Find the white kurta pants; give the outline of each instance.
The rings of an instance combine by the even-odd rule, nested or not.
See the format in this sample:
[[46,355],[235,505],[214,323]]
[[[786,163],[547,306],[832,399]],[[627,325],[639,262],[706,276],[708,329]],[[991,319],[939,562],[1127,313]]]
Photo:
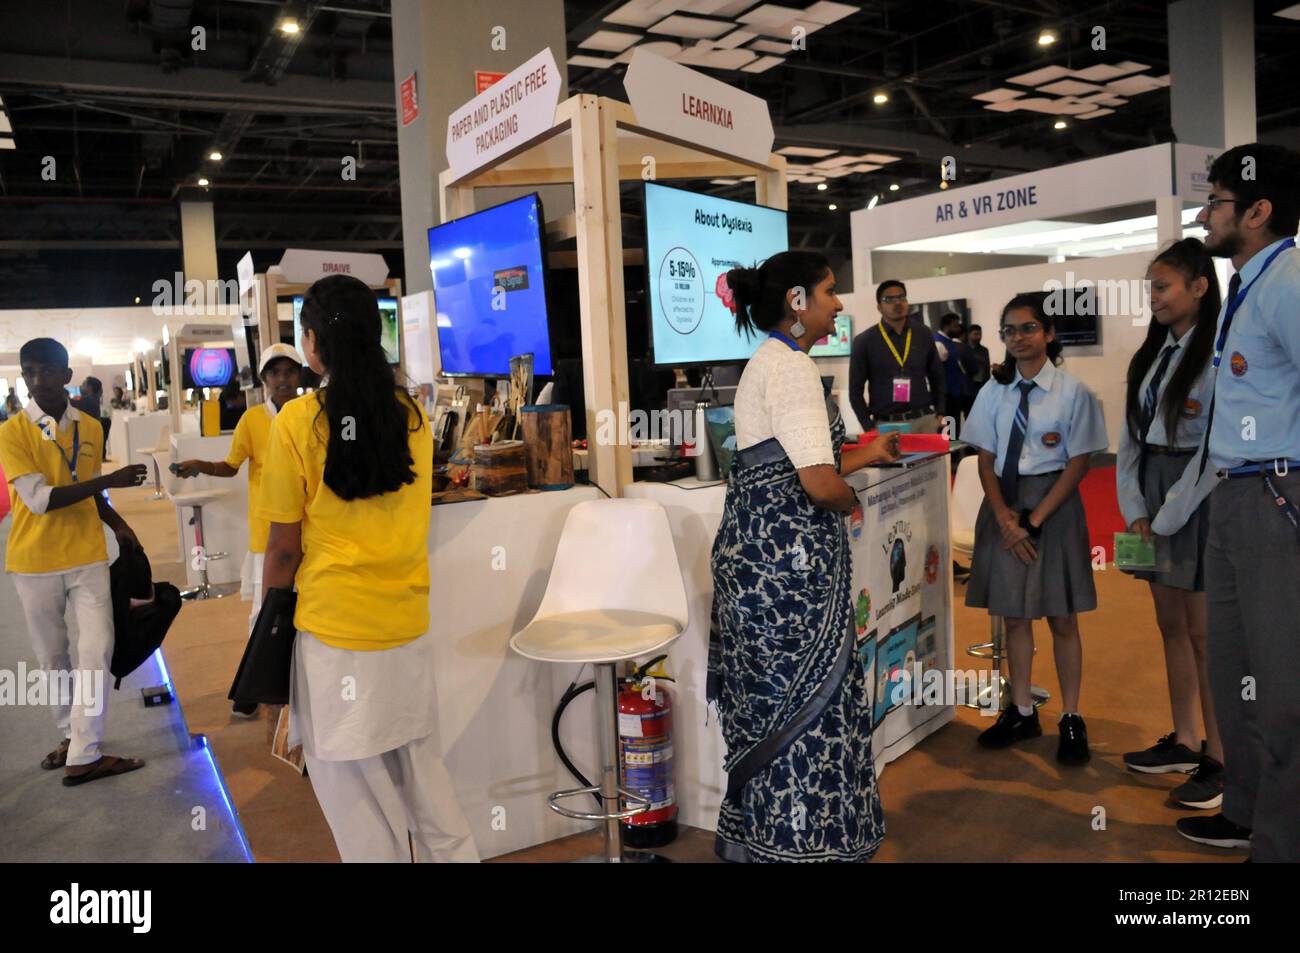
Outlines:
[[344,862],[411,862],[413,845],[417,862],[479,862],[478,853],[443,760],[437,729],[431,637],[427,634],[398,648],[367,652],[350,651],[325,645],[308,632],[297,633],[291,686],[289,746],[302,743],[309,778]]
[[263,590],[262,581],[264,565],[264,553],[255,553],[250,551],[245,553],[245,557],[241,570],[241,600],[251,600],[252,604],[249,621],[249,630],[250,636],[263,602]]
[[[50,674],[78,672],[83,686],[71,699],[62,693],[51,697],[57,725],[69,742],[67,764],[73,766],[90,765],[99,759],[106,722],[107,695],[111,686],[110,665],[115,642],[108,565],[102,563],[51,575],[12,574],[13,581],[23,608],[29,634],[40,668]],[[65,613],[71,606],[77,623],[76,644],[71,643]]]

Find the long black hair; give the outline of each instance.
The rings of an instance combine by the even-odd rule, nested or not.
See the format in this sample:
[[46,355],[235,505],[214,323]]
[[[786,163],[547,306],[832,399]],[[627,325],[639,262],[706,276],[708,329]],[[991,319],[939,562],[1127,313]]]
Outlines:
[[[327,385],[315,395],[328,424],[328,441],[323,478],[326,485],[343,500],[364,499],[397,490],[417,479],[408,445],[408,433],[423,426],[423,414],[405,391],[398,388],[393,370],[381,346],[381,322],[375,293],[356,277],[336,274],[316,281],[305,293],[300,315],[303,331],[313,331],[317,350],[328,374]],[[410,426],[414,409],[415,427]]]
[[[1027,309],[1031,311],[1035,320],[1041,324],[1045,332],[1056,329],[1056,318],[1045,311],[1046,292],[1030,292],[1016,295],[1004,306],[999,323],[999,328],[1012,310]],[[1002,363],[990,367],[991,375],[997,383],[1007,385],[1015,379],[1016,363],[1008,352]],[[1054,365],[1059,364],[1063,346],[1061,342],[1055,338],[1046,345],[1046,358]]]
[[790,289],[798,287],[804,289],[806,297],[811,297],[814,288],[831,269],[827,257],[817,252],[795,250],[777,253],[755,268],[733,268],[725,276],[734,296],[736,329],[750,337],[759,332],[768,332],[777,327],[786,316],[786,296]]
[[[1200,301],[1195,323],[1183,342],[1184,354],[1167,385],[1156,413],[1162,413],[1166,433],[1171,446],[1177,446],[1174,438],[1179,420],[1192,387],[1209,362],[1212,353],[1221,298],[1212,259],[1198,238],[1185,238],[1174,243],[1155,257],[1152,262],[1168,265],[1181,274],[1188,284],[1202,277],[1207,279],[1208,289]],[[1143,380],[1166,343],[1170,329],[1153,318],[1148,326],[1146,338],[1131,360],[1128,370],[1126,393],[1126,419],[1130,435],[1136,441],[1141,440],[1140,412],[1143,396],[1140,392]]]

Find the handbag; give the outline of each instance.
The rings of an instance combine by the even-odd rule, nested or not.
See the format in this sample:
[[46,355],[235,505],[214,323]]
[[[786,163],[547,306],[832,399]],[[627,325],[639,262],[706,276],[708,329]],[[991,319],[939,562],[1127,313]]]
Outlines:
[[289,702],[294,640],[296,635],[294,621],[297,593],[291,589],[272,588],[266,594],[243,655],[228,696],[236,705],[245,706],[256,704],[285,704]]

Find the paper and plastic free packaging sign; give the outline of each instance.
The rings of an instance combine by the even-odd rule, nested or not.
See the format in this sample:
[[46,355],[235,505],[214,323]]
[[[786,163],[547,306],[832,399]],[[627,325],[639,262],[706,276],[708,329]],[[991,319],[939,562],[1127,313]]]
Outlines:
[[547,47],[449,115],[446,149],[449,166],[454,176],[459,179],[535,137],[552,126],[562,81],[551,50]]

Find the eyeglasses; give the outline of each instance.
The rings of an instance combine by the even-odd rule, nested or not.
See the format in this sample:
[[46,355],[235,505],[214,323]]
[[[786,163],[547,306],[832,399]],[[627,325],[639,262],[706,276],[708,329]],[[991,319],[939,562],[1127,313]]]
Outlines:
[[887,304],[900,303],[908,301],[906,294],[898,294],[896,295],[886,295],[881,298],[882,302]]
[[1212,213],[1220,204],[1234,204],[1240,200],[1228,198],[1212,198],[1206,200],[1203,206]]
[[1000,328],[999,332],[1000,338],[1004,341],[1014,338],[1023,337],[1029,337],[1038,333],[1043,327],[1041,323],[1037,322],[1028,322],[1020,325],[1006,325]]

